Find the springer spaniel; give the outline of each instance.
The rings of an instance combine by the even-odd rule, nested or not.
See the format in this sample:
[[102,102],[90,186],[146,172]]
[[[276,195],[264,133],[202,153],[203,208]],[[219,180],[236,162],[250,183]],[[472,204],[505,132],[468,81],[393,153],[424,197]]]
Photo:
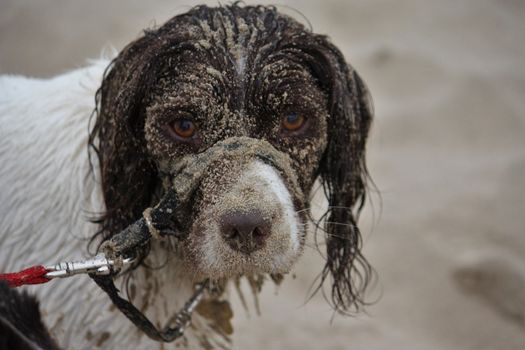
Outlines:
[[[326,36],[315,34],[273,7],[232,5],[217,7],[199,6],[175,17],[129,44],[111,61],[99,60],[86,67],[48,80],[11,76],[0,77],[0,155],[1,159],[0,178],[0,267],[5,272],[27,266],[89,256],[88,245],[96,248],[142,216],[145,209],[156,205],[172,186],[185,198],[167,230],[180,233],[153,240],[141,249],[138,262],[117,280],[131,302],[158,325],[164,325],[191,295],[195,284],[208,279],[216,288],[207,292],[193,317],[192,326],[175,345],[189,348],[214,346],[229,347],[231,313],[225,291],[228,280],[236,284],[243,275],[257,291],[266,275],[278,282],[301,256],[311,217],[309,199],[315,180],[320,180],[329,203],[322,223],[312,226],[326,233],[326,264],[321,270],[321,281],[331,284],[330,301],[335,310],[343,313],[359,308],[372,269],[361,253],[361,239],[356,220],[366,195],[365,145],[372,118],[372,108],[366,85]],[[111,304],[110,300],[88,277],[76,277],[29,289],[38,296],[46,324],[62,348],[147,349],[163,345],[148,338]]]

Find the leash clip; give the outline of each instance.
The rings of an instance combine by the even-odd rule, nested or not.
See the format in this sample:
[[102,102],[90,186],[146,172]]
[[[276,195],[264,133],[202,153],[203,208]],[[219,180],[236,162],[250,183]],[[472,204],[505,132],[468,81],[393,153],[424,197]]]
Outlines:
[[65,262],[61,262],[54,265],[45,267],[49,272],[44,276],[48,278],[62,278],[74,275],[81,274],[109,275],[119,271],[126,265],[128,265],[134,262],[135,258],[109,259],[103,254],[97,254],[94,258],[81,261]]

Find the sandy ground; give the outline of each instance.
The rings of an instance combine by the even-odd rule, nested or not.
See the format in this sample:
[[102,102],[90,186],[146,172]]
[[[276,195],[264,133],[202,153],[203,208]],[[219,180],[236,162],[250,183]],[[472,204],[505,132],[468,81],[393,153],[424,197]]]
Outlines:
[[[235,349],[517,349],[525,349],[525,42],[525,0],[424,1],[420,0],[374,1],[322,1],[288,1],[283,3],[301,11],[311,22],[315,31],[330,35],[367,82],[375,100],[376,118],[369,146],[369,161],[371,173],[381,192],[382,206],[377,195],[372,197],[374,205],[369,205],[362,221],[365,235],[365,253],[377,270],[380,281],[371,298],[381,295],[380,300],[355,318],[335,317],[319,295],[304,305],[308,289],[322,265],[322,258],[310,247],[295,272],[296,279],[288,278],[279,290],[268,284],[263,293],[261,303],[262,315],[257,317],[252,307],[248,316],[239,306],[236,311]],[[3,0],[0,4],[0,72],[48,77],[82,65],[86,58],[97,57],[104,46],[110,43],[119,48],[139,34],[141,29],[164,20],[196,3],[189,1],[33,1]]]

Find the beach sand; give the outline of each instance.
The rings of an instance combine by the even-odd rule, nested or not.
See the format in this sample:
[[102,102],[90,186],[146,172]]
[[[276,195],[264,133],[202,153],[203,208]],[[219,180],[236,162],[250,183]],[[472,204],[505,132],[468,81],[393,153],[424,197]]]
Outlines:
[[[248,315],[235,297],[235,349],[432,349],[525,350],[525,0],[465,0],[327,1],[288,1],[283,3],[302,12],[312,24],[314,31],[329,35],[368,84],[374,99],[376,115],[368,148],[369,169],[382,197],[374,193],[361,219],[365,254],[377,271],[379,281],[369,297],[378,301],[354,318],[335,315],[319,294],[305,304],[309,289],[323,265],[322,258],[310,244],[293,274],[278,289],[268,282],[261,296],[261,315],[257,316],[250,298]],[[118,49],[139,35],[141,29],[163,21],[197,3],[188,1],[37,1],[2,0],[0,4],[0,72],[49,77],[83,65],[86,58],[98,57],[103,47],[112,44]],[[285,12],[300,17],[291,10],[283,8]]]

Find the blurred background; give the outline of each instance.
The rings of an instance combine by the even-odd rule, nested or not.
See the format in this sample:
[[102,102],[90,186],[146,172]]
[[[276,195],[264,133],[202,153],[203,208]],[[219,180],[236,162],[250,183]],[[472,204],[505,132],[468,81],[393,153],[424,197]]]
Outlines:
[[[261,297],[261,316],[257,315],[251,302],[247,313],[236,298],[234,349],[516,349],[525,350],[525,3],[521,0],[373,0],[280,1],[282,11],[303,21],[302,14],[310,21],[315,32],[329,35],[368,84],[375,102],[376,117],[370,140],[368,157],[370,172],[380,191],[381,199],[375,193],[362,218],[365,254],[377,271],[379,280],[369,299],[380,299],[363,313],[351,318],[334,315],[320,294],[305,304],[308,290],[324,262],[311,243],[293,274],[278,288],[267,282]],[[87,59],[99,57],[103,49],[112,46],[118,50],[140,35],[142,29],[159,24],[199,3],[218,4],[206,1],[144,1],[134,0],[102,1],[0,0],[0,73],[50,77],[85,65]]]

